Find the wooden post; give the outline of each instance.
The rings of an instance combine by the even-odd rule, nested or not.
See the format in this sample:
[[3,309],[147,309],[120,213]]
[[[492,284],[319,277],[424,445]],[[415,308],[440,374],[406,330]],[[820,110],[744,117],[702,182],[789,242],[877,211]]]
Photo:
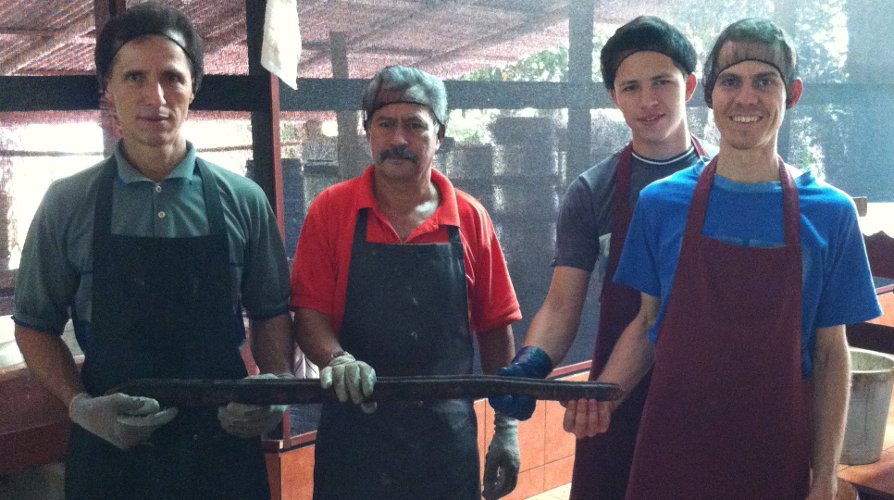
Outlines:
[[266,1],[246,0],[246,28],[250,79],[258,94],[265,96],[262,108],[251,111],[253,161],[250,165],[250,177],[263,188],[275,213],[280,232],[284,234],[284,220],[282,192],[282,172],[280,146],[280,124],[279,83],[276,77],[262,67],[260,60],[263,37]]
[[[593,28],[594,18],[594,0],[580,0],[569,3],[569,61],[568,84],[579,89],[579,91],[585,91],[593,88],[592,75]],[[573,178],[588,168],[592,162],[590,155],[591,133],[591,110],[587,107],[574,107],[572,103],[568,110],[567,139],[568,146],[566,162],[568,178]],[[579,102],[590,102],[580,98]]]
[[[337,140],[337,161],[338,175],[341,180],[352,178],[360,175],[365,166],[358,151],[359,137],[357,132],[359,124],[358,111],[336,111],[337,129],[338,133]],[[349,79],[349,71],[347,55],[347,35],[343,32],[330,32],[329,36],[330,42],[330,53],[333,78]],[[357,99],[361,99],[358,94]]]

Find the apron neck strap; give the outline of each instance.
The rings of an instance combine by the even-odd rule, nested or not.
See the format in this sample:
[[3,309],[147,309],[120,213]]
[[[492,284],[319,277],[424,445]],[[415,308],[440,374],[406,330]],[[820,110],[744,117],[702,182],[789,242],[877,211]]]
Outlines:
[[213,235],[226,235],[226,226],[223,213],[223,209],[218,187],[218,184],[206,162],[200,158],[196,156],[196,167],[202,180],[203,195],[206,206],[206,215],[209,227],[209,233]]
[[699,140],[695,136],[691,136],[691,142],[697,155],[702,158],[707,158],[708,156]]
[[[783,218],[784,240],[787,245],[797,244],[800,240],[799,233],[799,204],[796,186],[793,179],[781,157],[777,155],[778,173],[782,190],[783,206]],[[709,194],[713,179],[716,172],[717,157],[714,157],[705,167],[699,177],[691,199],[689,213],[685,230],[685,237],[692,237],[700,234],[704,222]]]
[[[614,208],[626,206],[628,202],[630,187],[631,168],[633,148],[631,142],[624,147],[620,153],[616,169],[615,184],[615,193],[613,198]],[[701,158],[706,158],[707,155],[699,140],[694,136],[690,136],[692,145],[697,155]]]
[[[106,248],[101,243],[105,242],[111,234],[111,226],[113,198],[113,186],[118,180],[118,172],[117,163],[113,155],[102,164],[98,182],[97,198],[94,209],[94,248]],[[196,157],[196,167],[202,180],[203,196],[206,207],[206,214],[210,235],[226,235],[226,226],[217,183],[205,161]]]
[[[359,208],[355,223],[353,241],[362,243],[367,241],[367,225],[369,209],[368,207]],[[448,241],[453,244],[461,244],[461,239],[458,226],[448,225],[446,227],[448,234]]]

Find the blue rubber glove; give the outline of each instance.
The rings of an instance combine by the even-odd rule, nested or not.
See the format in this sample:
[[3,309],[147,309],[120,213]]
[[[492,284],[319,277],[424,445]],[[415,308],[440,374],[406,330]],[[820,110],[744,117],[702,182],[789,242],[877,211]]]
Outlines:
[[[546,352],[535,346],[529,345],[520,349],[510,364],[499,369],[498,375],[545,379],[552,370],[552,362]],[[489,403],[495,410],[520,420],[525,420],[531,418],[536,405],[536,401],[523,394],[509,394],[489,398]]]

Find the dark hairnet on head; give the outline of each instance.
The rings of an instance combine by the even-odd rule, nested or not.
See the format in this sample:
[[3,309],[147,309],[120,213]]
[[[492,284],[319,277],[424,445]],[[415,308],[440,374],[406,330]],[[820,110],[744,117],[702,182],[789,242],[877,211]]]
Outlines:
[[429,108],[440,125],[446,126],[448,114],[447,107],[447,97],[445,85],[440,79],[426,72],[414,67],[394,65],[385,67],[379,70],[368,83],[362,99],[362,107],[365,113],[364,122],[365,127],[376,110],[389,104],[398,103],[410,103],[423,105]]
[[97,40],[95,51],[95,62],[100,85],[104,89],[110,74],[114,58],[120,48],[133,39],[154,35],[165,36],[183,50],[190,62],[194,93],[198,90],[203,72],[203,48],[201,39],[186,14],[175,8],[154,2],[146,2],[130,8],[120,15],[109,20],[103,28]]
[[687,76],[695,71],[697,60],[697,53],[687,38],[676,28],[660,18],[652,16],[640,16],[617,29],[604,46],[600,56],[603,81],[607,89],[613,89],[616,73],[623,60],[636,52],[647,51],[657,52],[668,56],[679,69]]
[[[735,22],[725,28],[720,34],[708,56],[704,70],[704,92],[706,105],[712,107],[712,94],[718,75],[727,68],[744,61],[751,60],[763,62],[776,68],[787,88],[797,76],[797,55],[793,44],[784,31],[770,20],[761,18],[747,18]],[[729,41],[742,42],[737,44],[734,51],[726,53],[723,60],[720,60],[722,48]]]

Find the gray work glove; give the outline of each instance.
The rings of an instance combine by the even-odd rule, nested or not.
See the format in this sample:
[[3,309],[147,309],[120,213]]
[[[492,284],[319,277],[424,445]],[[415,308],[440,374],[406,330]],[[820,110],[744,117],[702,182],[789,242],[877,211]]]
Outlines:
[[[224,406],[218,407],[218,419],[222,428],[230,434],[242,438],[249,438],[261,436],[276,427],[282,420],[282,416],[288,410],[288,405],[257,405],[231,402]],[[245,377],[248,379],[294,379],[294,375],[287,373],[276,375],[269,373]]]
[[363,401],[372,395],[376,379],[375,370],[365,362],[356,360],[352,355],[346,352],[342,352],[331,359],[327,365],[320,370],[320,381],[322,389],[329,389],[330,387],[334,390],[339,401],[343,403],[350,401],[359,405],[364,413],[370,414],[374,412],[377,406],[375,401]]
[[73,398],[69,406],[69,416],[71,421],[122,450],[126,450],[149,439],[153,431],[174,419],[178,412],[177,408],[169,408],[162,410],[157,400],[151,398],[130,396],[122,393],[116,393],[105,396],[93,397],[83,391]]
[[489,445],[485,458],[485,462],[483,478],[483,497],[487,500],[495,500],[511,493],[516,486],[520,465],[520,457],[517,436],[517,420],[499,412],[495,412],[494,423],[494,433]]

